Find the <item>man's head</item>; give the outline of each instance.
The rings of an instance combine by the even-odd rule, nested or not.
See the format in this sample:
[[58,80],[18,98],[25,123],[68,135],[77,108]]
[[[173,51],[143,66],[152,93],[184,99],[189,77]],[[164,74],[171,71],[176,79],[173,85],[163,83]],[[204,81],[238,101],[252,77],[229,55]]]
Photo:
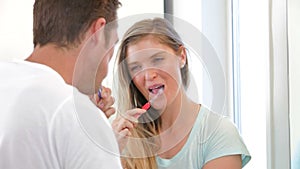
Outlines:
[[[108,62],[111,58],[115,44],[118,39],[117,32],[117,9],[122,4],[117,0],[35,0],[34,7],[34,22],[33,26],[35,51],[28,60],[34,61],[35,56],[39,58],[38,62],[49,66],[59,73],[67,83],[72,85],[79,89],[82,93],[89,94],[96,92],[107,72],[107,68]],[[43,52],[38,52],[42,50]]]
[[117,10],[120,4],[118,0],[36,0],[34,4],[34,22],[33,26],[34,38],[34,46],[41,45],[39,46],[44,46],[45,44],[52,43],[59,47],[65,47],[69,48],[76,47],[84,39],[85,33],[95,21],[99,18],[104,18],[107,24],[108,23],[116,19],[117,19]]

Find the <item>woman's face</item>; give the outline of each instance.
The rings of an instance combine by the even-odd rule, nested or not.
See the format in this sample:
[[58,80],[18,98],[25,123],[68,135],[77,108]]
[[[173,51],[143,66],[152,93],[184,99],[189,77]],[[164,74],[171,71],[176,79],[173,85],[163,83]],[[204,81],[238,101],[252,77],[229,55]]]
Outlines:
[[138,41],[137,43],[128,46],[127,53],[127,58],[126,58],[130,75],[131,75],[133,82],[146,99],[151,100],[151,103],[154,108],[160,110],[164,109],[168,104],[171,104],[176,97],[178,92],[182,85],[180,70],[181,65],[185,63],[186,55],[181,53],[177,53],[171,48],[166,45],[161,43],[156,39],[152,36],[146,36]]

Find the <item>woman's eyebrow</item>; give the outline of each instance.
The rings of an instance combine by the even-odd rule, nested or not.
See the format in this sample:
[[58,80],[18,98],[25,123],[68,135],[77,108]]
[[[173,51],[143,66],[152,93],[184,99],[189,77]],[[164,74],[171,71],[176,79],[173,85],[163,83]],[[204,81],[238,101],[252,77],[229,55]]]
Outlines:
[[136,61],[132,62],[127,62],[128,66],[135,65],[139,63]]
[[157,52],[151,55],[150,58],[151,58],[155,57],[159,55],[169,53],[165,51],[160,51],[158,52]]

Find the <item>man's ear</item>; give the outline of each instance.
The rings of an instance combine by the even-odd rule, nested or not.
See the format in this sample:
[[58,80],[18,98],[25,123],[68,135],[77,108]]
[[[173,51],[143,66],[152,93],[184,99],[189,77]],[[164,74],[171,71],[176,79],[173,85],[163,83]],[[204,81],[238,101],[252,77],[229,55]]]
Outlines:
[[93,33],[94,33],[101,29],[103,29],[106,24],[106,20],[103,18],[99,18],[95,21],[94,22],[91,27],[92,34]]
[[103,41],[101,40],[104,36],[103,35],[104,26],[106,25],[106,20],[103,18],[98,18],[98,19],[94,21],[90,27],[89,31],[91,36],[92,36],[92,38],[93,42],[97,43]]

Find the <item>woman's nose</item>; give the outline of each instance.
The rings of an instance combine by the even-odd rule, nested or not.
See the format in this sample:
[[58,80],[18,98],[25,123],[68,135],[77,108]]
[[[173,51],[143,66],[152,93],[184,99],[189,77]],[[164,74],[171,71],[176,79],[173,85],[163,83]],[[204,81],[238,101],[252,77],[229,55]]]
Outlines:
[[157,76],[157,72],[153,69],[146,69],[144,73],[145,79],[146,80],[152,80],[156,78]]

